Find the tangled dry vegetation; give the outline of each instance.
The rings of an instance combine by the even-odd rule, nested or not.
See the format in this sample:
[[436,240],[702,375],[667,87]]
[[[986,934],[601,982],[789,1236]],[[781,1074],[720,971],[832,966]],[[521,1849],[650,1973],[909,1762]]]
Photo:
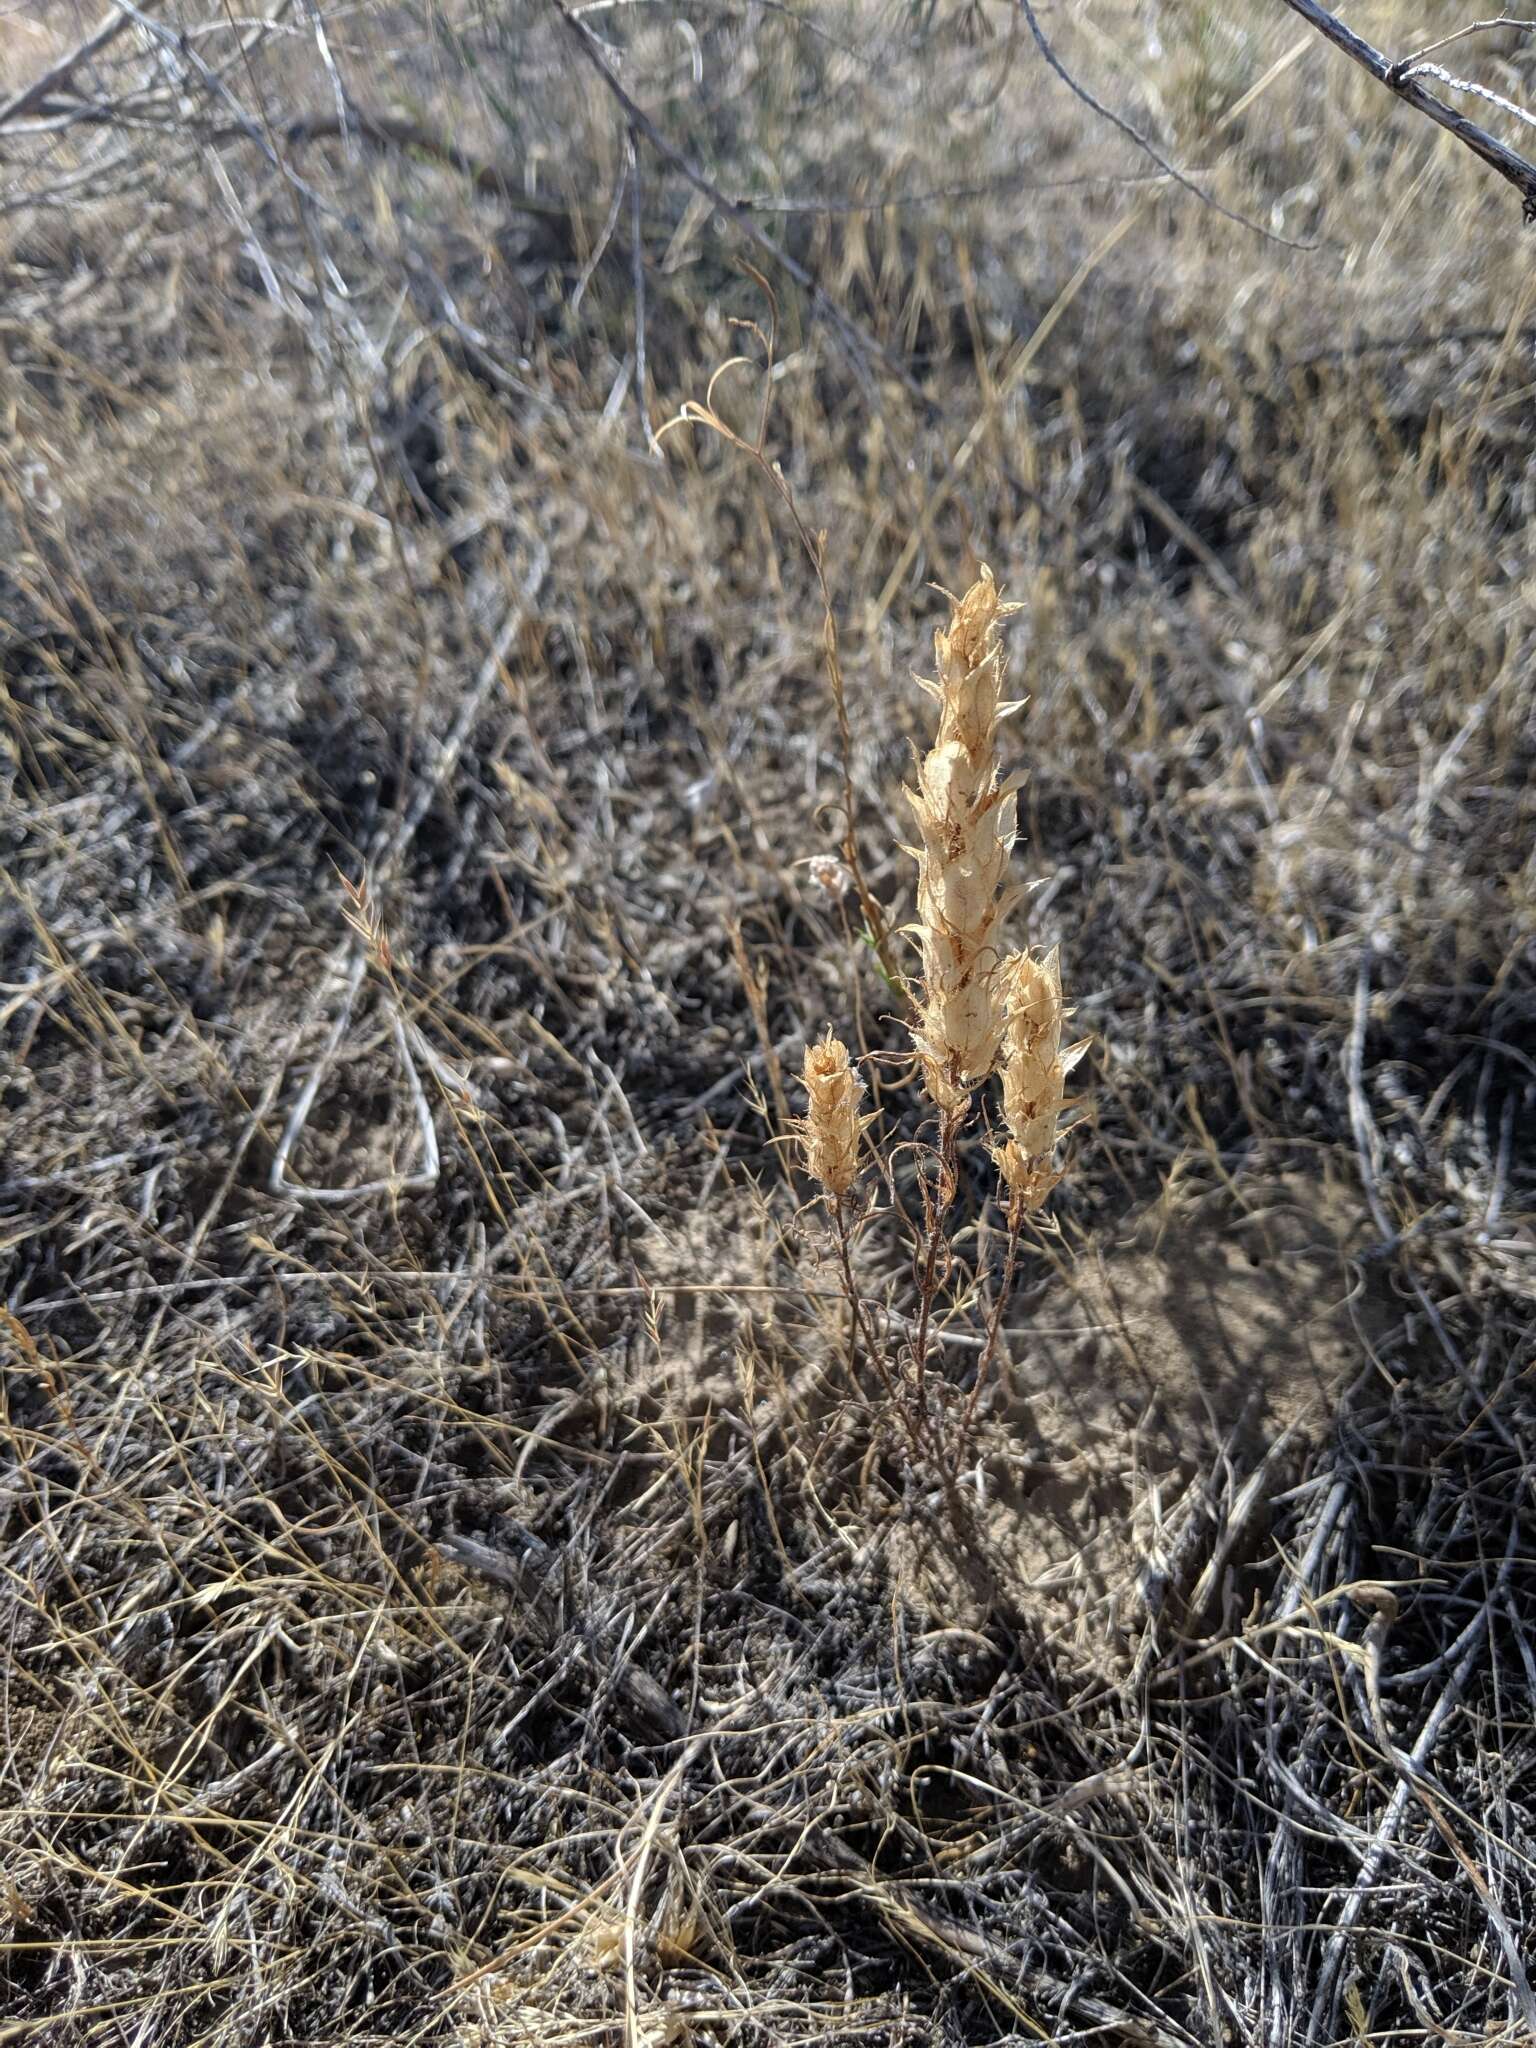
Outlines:
[[[704,2048],[1529,2041],[1536,2018],[1524,1947],[1536,1916],[1532,1349],[1536,1118],[1536,653],[1531,250],[1502,185],[1279,7],[1102,4],[1041,14],[1061,59],[1225,210],[1176,185],[1044,67],[1021,9],[933,4],[587,9],[587,33],[552,0],[123,6],[97,23],[69,2],[8,7],[0,49],[0,1353],[0,2041],[54,2044]],[[956,1133],[932,1285],[908,1242],[936,1182],[900,980],[922,968],[905,786],[933,727],[910,673],[985,560],[1023,611],[1008,629],[1024,712],[995,733],[1001,782],[1020,776],[1010,944],[1061,967],[1087,1053],[1066,1178],[1012,1235],[978,1121]],[[891,1170],[843,1240],[789,1145],[804,1057],[832,1025],[879,1129]],[[943,1430],[894,1431],[875,1358],[909,1369],[919,1323]],[[1533,58],[1517,30],[1480,39],[1481,77],[1516,101]],[[741,350],[712,400],[734,436],[660,431]],[[1393,51],[1426,39],[1386,0],[1350,18]],[[1055,1049],[1021,983],[1016,1058]],[[1011,1105],[1032,1153],[1037,1076]]]

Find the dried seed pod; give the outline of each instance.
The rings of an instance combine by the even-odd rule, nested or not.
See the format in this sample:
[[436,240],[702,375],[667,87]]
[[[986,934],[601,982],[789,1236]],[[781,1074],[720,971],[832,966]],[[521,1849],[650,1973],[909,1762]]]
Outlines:
[[850,1190],[856,1174],[859,1137],[871,1117],[860,1117],[858,1107],[864,1085],[851,1068],[848,1049],[828,1028],[822,1040],[806,1048],[802,1077],[808,1098],[808,1114],[796,1124],[807,1169],[834,1197],[840,1198]]

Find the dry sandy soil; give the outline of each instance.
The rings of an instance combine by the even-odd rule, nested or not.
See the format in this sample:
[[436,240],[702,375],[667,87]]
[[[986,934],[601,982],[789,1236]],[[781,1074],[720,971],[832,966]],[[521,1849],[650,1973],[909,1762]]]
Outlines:
[[[1522,1945],[1536,1918],[1533,1260],[1536,1256],[1536,651],[1531,243],[1506,188],[1274,6],[1096,5],[1040,15],[1064,62],[1201,187],[1188,191],[1046,69],[1017,8],[606,8],[586,43],[550,2],[153,7],[16,111],[96,24],[63,0],[0,20],[0,2042],[178,2048],[438,2042],[461,2048],[898,2048],[1089,2040],[1144,2048],[1530,2040],[1536,2013]],[[1023,938],[1059,946],[1087,1055],[1063,1184],[1024,1244],[972,1430],[959,1428],[1004,1272],[1004,1235],[983,1145],[965,1144],[931,1365],[956,1427],[914,1450],[850,1334],[833,1240],[783,1144],[802,1047],[830,1021],[866,1054],[894,1182],[859,1234],[857,1278],[898,1373],[909,1361],[921,1103],[902,1075],[905,1024],[851,899],[817,880],[852,845],[893,930],[912,916],[906,777],[933,627],[982,560],[1013,595]],[[1499,30],[1457,59],[1503,96],[1530,99],[1531,51]],[[1461,24],[1380,4],[1350,18],[1395,53]],[[669,418],[715,387],[722,418],[778,468],[805,532],[748,448]],[[807,536],[822,531],[847,712],[839,729]]]

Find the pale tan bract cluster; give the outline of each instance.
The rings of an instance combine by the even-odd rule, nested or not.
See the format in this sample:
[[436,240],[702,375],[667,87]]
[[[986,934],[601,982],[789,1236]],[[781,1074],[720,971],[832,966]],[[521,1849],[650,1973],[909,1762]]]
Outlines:
[[1084,1048],[1081,1044],[1063,1050],[1061,1043],[1064,1018],[1058,950],[1054,948],[1041,960],[1023,951],[1009,955],[998,972],[1006,1023],[1001,1064],[1006,1140],[993,1148],[993,1157],[1013,1199],[1027,1211],[1038,1207],[1062,1177],[1053,1162],[1060,1118],[1065,1106],[1065,1078]]
[[939,727],[933,747],[919,763],[916,789],[907,791],[919,824],[917,937],[923,959],[914,1037],[929,1092],[942,1110],[957,1113],[997,1063],[1005,1022],[998,986],[1001,926],[1018,892],[1004,887],[1015,833],[1015,786],[1000,782],[995,758],[998,721],[1013,707],[1003,700],[1005,661],[1000,621],[1016,608],[1004,605],[990,571],[986,569],[954,608],[948,629],[935,633],[937,678],[922,684],[940,703]]
[[856,1174],[859,1139],[869,1119],[858,1114],[863,1085],[851,1068],[848,1048],[828,1029],[823,1040],[806,1048],[802,1076],[808,1098],[808,1113],[798,1126],[807,1170],[837,1199],[849,1192]]

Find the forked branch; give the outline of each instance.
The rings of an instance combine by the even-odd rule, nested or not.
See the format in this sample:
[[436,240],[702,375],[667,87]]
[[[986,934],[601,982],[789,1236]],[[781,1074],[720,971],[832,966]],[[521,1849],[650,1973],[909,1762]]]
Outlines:
[[[1285,0],[1285,4],[1406,104],[1447,130],[1520,191],[1525,222],[1536,221],[1536,165],[1427,89],[1420,81],[1419,60],[1423,52],[1395,63],[1314,0]],[[1445,76],[1437,67],[1425,67],[1434,75]],[[1524,26],[1501,19],[1500,25]]]

